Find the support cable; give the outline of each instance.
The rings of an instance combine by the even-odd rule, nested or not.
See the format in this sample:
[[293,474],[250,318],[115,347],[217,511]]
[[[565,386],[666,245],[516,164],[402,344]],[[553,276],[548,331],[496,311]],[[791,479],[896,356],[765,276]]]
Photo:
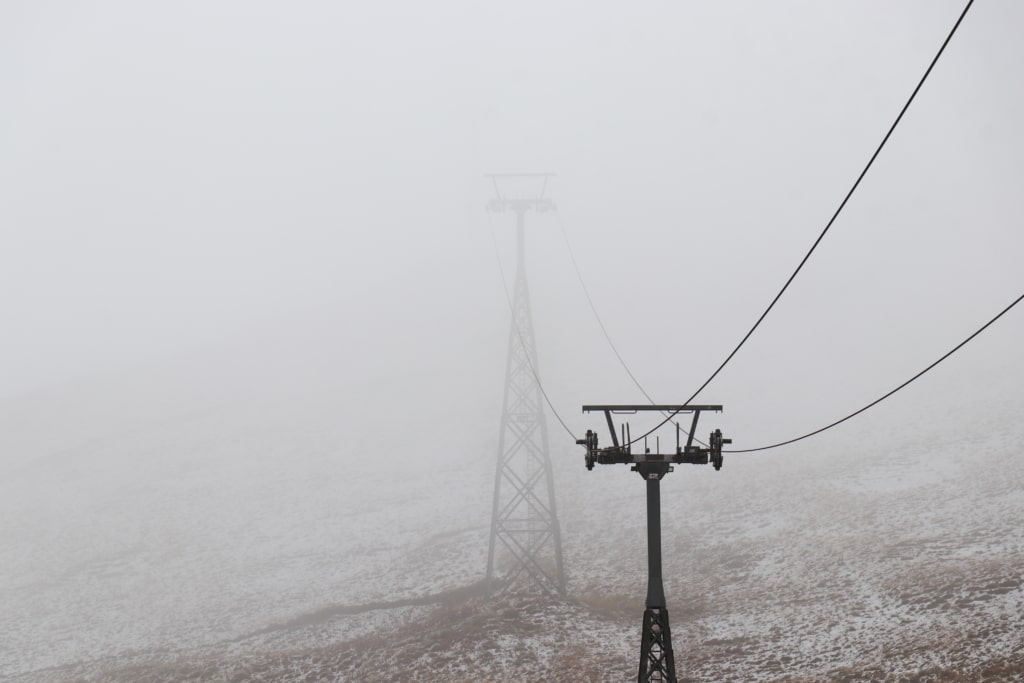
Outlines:
[[[490,233],[504,293],[511,315],[512,325],[525,351],[528,347],[515,318],[515,313],[511,295],[508,288],[504,269],[501,260],[497,240],[495,236],[492,223]],[[556,410],[543,386],[530,354],[526,352],[524,356],[540,391],[547,405],[568,435],[576,442],[577,438]]]
[[[793,272],[768,306],[738,344],[720,365],[685,403],[690,402],[705,389],[731,360],[767,316],[795,278],[836,220],[856,190],[900,122],[963,20],[975,0],[968,0],[962,12],[897,117],[844,198],[824,228]],[[630,442],[630,444],[638,442],[666,424],[674,414],[646,433]]]
[[725,453],[747,453],[767,450],[794,443],[826,431],[864,412],[893,395],[919,378],[938,365],[972,340],[1021,301],[1024,297],[1024,293],[984,325],[937,360],[915,375],[887,393],[850,414],[830,424],[801,436],[770,445],[755,448],[723,451]]
[[[630,369],[614,343],[594,303],[583,277],[560,215],[556,210],[556,218],[562,238],[565,244],[576,275],[591,310],[609,346],[630,379],[651,405],[657,404],[640,383]],[[689,437],[687,429],[674,422],[672,423]],[[707,447],[707,444],[694,436],[694,440]],[[673,415],[662,413],[670,422]]]

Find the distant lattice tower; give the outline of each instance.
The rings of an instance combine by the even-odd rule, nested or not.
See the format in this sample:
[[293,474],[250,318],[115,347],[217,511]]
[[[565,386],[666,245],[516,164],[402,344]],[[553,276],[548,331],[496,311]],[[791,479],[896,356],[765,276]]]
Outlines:
[[[544,197],[548,174],[508,174],[491,176],[497,197],[488,204],[488,210],[500,212],[511,210],[516,215],[517,266],[512,299],[512,319],[509,333],[504,396],[499,435],[486,581],[487,595],[494,593],[496,578],[495,555],[497,546],[503,546],[512,560],[500,582],[509,587],[526,576],[532,585],[547,593],[566,594],[560,530],[557,515],[551,462],[548,447],[548,435],[541,389],[524,255],[525,217],[528,211],[542,212],[554,209],[552,201]],[[510,198],[502,195],[499,180],[509,178],[536,178],[541,185],[539,193],[529,198]]]

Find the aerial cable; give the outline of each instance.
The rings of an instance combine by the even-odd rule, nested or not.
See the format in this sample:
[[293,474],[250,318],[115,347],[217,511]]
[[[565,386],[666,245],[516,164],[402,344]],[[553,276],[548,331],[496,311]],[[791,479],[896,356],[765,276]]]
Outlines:
[[655,403],[633,374],[612,340],[599,314],[593,301],[588,288],[585,283],[563,224],[560,215],[556,212],[558,226],[578,280],[591,310],[609,346],[630,379],[651,404]]
[[[504,269],[501,261],[500,252],[494,232],[492,223],[490,227],[490,233],[495,252],[495,255],[505,297],[511,314],[512,325],[525,351],[528,347],[516,320],[512,299],[508,288]],[[528,366],[547,405],[568,435],[576,442],[577,438],[556,410],[543,386],[529,353],[524,353]]]
[[[840,214],[888,141],[960,25],[975,0],[969,0],[922,77],[864,168],[824,228],[793,272],[768,306],[738,344],[719,366],[685,403],[689,403],[707,387],[730,361],[763,321],[801,270]],[[645,438],[668,422],[670,418],[675,416],[678,410],[651,430],[630,442],[631,445]]]
[[767,450],[794,443],[826,431],[864,412],[893,395],[919,378],[938,365],[972,340],[1021,301],[1024,297],[1024,293],[984,325],[956,346],[930,365],[909,379],[882,396],[850,414],[830,424],[801,436],[770,445],[754,448],[737,450],[723,451],[729,453],[746,453]]
[[[640,383],[630,369],[614,343],[594,303],[583,277],[560,215],[556,210],[556,219],[576,275],[591,310],[609,346],[630,379],[651,405],[657,404]],[[689,436],[687,429],[675,424],[682,432]],[[708,445],[695,437],[696,441],[702,445]],[[667,413],[663,413],[670,421],[672,416]]]

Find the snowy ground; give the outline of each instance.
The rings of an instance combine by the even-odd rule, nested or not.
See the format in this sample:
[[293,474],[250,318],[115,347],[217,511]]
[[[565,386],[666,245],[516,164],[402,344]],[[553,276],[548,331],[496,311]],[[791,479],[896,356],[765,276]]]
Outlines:
[[[137,433],[90,436],[73,449],[11,463],[0,487],[0,679],[16,681],[314,680],[425,681],[629,680],[635,668],[646,575],[643,484],[623,467],[584,471],[580,454],[563,447],[554,453],[571,597],[555,600],[516,590],[489,601],[479,594],[485,563],[493,462],[491,452],[394,469],[369,457],[340,459],[332,441],[256,420],[227,423],[199,415],[146,423]],[[680,466],[663,484],[666,586],[680,680],[814,681],[837,680],[1024,680],[1024,432],[1011,405],[990,419],[921,435],[889,434],[783,458],[775,455],[727,456],[725,470]]]

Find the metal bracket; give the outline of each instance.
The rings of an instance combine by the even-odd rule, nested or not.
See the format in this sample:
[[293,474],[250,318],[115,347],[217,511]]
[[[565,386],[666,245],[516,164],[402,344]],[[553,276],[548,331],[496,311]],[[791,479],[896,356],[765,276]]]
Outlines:
[[[595,464],[633,464],[633,469],[646,478],[660,478],[672,470],[666,463],[687,464],[712,464],[717,471],[721,469],[723,463],[722,446],[732,443],[732,439],[724,439],[720,428],[711,433],[708,448],[692,445],[701,411],[722,412],[722,405],[583,405],[583,412],[604,412],[613,445],[605,448],[598,447],[598,436],[593,430],[587,430],[585,438],[575,441],[587,449],[585,460],[587,470],[592,470]],[[669,412],[673,414],[693,414],[691,426],[685,446],[680,446],[680,429],[677,425],[677,443],[675,453],[652,453],[645,447],[643,453],[633,454],[631,446],[628,423],[622,424],[623,441],[620,442],[611,414],[646,412],[648,411]]]

